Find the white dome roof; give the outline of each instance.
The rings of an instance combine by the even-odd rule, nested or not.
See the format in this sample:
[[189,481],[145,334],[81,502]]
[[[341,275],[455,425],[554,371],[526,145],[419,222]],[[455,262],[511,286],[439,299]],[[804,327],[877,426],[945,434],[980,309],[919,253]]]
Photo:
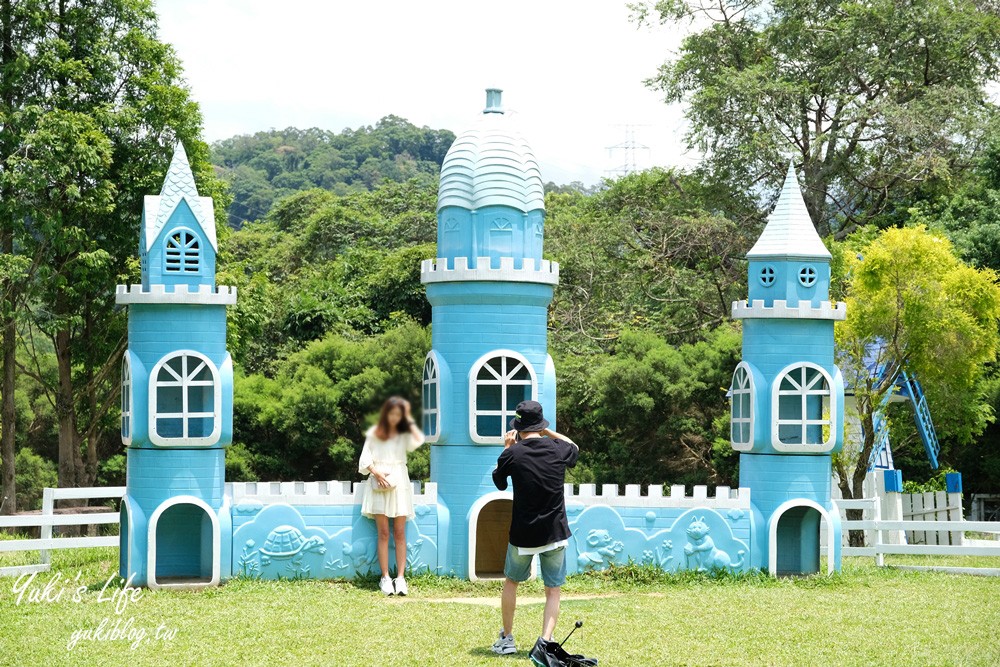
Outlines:
[[544,191],[539,167],[530,146],[515,128],[511,118],[500,107],[500,90],[490,89],[487,93],[487,107],[477,123],[457,137],[443,161],[440,177],[437,210],[450,205],[472,210],[491,205],[504,205],[526,212],[544,208]]

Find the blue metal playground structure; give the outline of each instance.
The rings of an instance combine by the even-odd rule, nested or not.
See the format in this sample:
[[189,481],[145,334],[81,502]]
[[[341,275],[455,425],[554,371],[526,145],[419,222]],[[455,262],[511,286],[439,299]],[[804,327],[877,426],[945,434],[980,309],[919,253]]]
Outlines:
[[[868,462],[868,471],[895,469],[890,444],[890,430],[886,412],[890,403],[907,399],[912,404],[915,426],[923,444],[932,469],[937,469],[940,446],[925,394],[920,383],[914,374],[908,372],[904,369],[897,372],[892,381],[895,388],[885,394],[874,416],[875,443]],[[889,365],[877,360],[877,353],[880,343],[875,343],[870,347],[866,365],[881,383],[890,371]]]

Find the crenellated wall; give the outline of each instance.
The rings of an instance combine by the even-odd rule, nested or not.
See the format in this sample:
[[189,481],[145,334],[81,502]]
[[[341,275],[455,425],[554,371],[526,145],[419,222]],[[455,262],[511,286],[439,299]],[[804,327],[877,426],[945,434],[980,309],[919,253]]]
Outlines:
[[[707,486],[696,486],[689,495],[684,486],[651,485],[644,495],[638,485],[627,485],[621,495],[617,485],[585,485],[565,487],[566,506],[573,534],[568,547],[568,572],[575,573],[633,562],[658,566],[669,571],[727,569],[738,572],[748,569],[752,517],[749,490],[718,487],[711,497]],[[232,515],[233,541],[232,567],[233,575],[266,578],[335,578],[365,575],[377,570],[375,524],[359,514],[364,483],[330,482],[255,482],[225,484]],[[407,527],[408,563],[412,571],[456,574],[446,555],[450,518],[439,498],[437,484],[413,482],[416,518]],[[470,511],[468,552],[471,560],[467,574],[475,579],[484,577],[475,567],[477,551],[476,530],[481,511],[495,501],[510,502],[509,491],[486,496]],[[506,546],[505,528],[497,543]]]

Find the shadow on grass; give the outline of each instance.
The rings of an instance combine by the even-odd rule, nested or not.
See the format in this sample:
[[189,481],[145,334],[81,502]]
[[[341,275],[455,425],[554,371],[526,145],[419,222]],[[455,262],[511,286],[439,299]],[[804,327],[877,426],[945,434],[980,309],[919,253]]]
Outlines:
[[504,658],[508,658],[515,659],[519,657],[527,657],[527,652],[521,651],[511,654],[501,655],[497,654],[488,646],[482,646],[471,649],[468,653],[470,656],[477,657]]

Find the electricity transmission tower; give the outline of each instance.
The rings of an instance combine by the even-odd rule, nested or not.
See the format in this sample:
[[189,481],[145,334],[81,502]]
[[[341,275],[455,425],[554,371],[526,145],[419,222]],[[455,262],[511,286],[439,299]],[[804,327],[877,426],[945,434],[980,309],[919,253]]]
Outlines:
[[649,125],[625,124],[618,124],[613,127],[623,128],[625,137],[623,142],[607,147],[609,158],[616,164],[605,172],[610,176],[623,176],[638,171],[638,161],[637,156],[640,151],[644,151],[648,154],[650,147],[636,141],[636,128],[647,127]]

